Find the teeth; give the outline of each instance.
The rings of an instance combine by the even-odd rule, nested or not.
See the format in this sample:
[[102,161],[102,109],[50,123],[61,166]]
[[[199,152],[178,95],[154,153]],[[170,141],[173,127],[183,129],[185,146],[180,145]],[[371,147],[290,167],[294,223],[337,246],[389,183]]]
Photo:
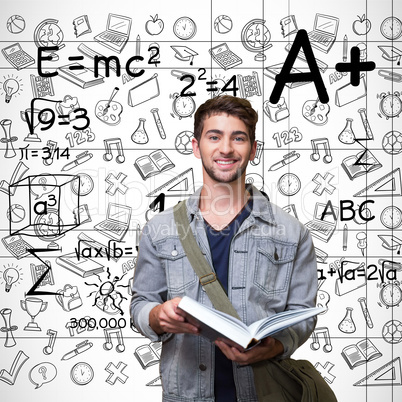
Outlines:
[[232,161],[217,161],[218,164],[231,164],[234,162]]

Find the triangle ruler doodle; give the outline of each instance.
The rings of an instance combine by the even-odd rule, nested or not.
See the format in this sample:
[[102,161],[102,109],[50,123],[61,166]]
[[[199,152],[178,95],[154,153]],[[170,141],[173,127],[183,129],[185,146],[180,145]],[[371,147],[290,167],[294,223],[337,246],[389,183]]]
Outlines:
[[147,386],[161,386],[162,384],[161,380],[161,376],[158,376],[158,377],[152,380],[145,385]]
[[402,192],[401,175],[400,168],[397,168],[382,177],[377,180],[355,194],[353,195],[356,197],[362,197],[366,196],[369,197],[402,196]]
[[166,197],[173,196],[190,196],[195,191],[194,186],[194,180],[193,169],[189,168],[172,179],[152,191],[145,196],[150,197],[156,196],[162,192],[164,193]]
[[401,362],[399,356],[391,361],[380,367],[352,385],[356,386],[374,386],[397,385],[402,385]]

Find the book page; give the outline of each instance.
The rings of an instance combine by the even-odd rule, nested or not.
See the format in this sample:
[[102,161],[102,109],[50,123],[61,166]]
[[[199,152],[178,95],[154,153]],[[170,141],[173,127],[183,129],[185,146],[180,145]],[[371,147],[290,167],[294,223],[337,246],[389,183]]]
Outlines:
[[174,165],[173,164],[171,161],[162,150],[158,150],[153,152],[150,154],[150,157],[160,170],[161,170],[166,167]]
[[359,348],[355,345],[351,345],[346,347],[342,350],[342,355],[347,361],[350,367],[354,367],[357,363],[363,364],[366,360],[366,359]]
[[159,169],[158,168],[148,156],[144,156],[139,158],[138,158],[135,163],[136,167],[141,171],[144,177],[146,177],[151,174],[154,173],[158,173]]
[[370,339],[367,338],[362,340],[357,343],[357,346],[362,353],[366,358],[366,360],[368,360],[375,355],[378,354],[378,357],[382,355],[379,351],[370,340]]

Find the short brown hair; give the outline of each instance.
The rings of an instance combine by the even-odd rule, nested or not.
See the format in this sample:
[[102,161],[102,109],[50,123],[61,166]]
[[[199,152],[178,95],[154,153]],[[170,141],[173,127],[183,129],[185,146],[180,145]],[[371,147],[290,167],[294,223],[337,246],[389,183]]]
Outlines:
[[248,100],[228,95],[223,95],[207,100],[206,102],[199,106],[194,116],[194,138],[198,141],[200,141],[203,128],[203,124],[205,119],[218,114],[225,114],[239,118],[247,127],[251,143],[252,145],[255,140],[255,130],[258,119],[258,114],[252,107]]

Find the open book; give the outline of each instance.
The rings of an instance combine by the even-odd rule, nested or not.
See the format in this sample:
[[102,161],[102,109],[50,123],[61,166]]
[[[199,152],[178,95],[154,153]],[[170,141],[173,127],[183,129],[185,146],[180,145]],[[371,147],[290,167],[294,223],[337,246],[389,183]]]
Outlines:
[[176,166],[173,163],[161,149],[155,151],[148,155],[142,156],[136,159],[134,165],[140,174],[143,180],[146,180],[147,178],[172,168]]
[[376,170],[382,167],[382,165],[369,150],[366,149],[354,155],[349,156],[342,160],[341,165],[351,180],[354,180],[355,178],[368,173]]
[[187,321],[200,328],[200,334],[213,342],[219,338],[223,340],[230,345],[238,347],[240,350],[247,349],[255,345],[262,339],[272,335],[290,326],[314,316],[326,310],[324,307],[318,307],[296,310],[284,311],[255,322],[248,326],[238,319],[220,311],[207,307],[188,297],[184,296],[180,302],[178,307],[185,312]]
[[378,358],[382,356],[382,354],[373,344],[370,339],[366,338],[360,341],[356,344],[349,345],[342,350],[341,354],[344,358],[351,369],[352,369],[367,362]]
[[159,363],[161,352],[162,342],[156,341],[149,344],[143,345],[137,348],[134,353],[135,356],[141,365],[143,369],[145,369],[155,364]]

